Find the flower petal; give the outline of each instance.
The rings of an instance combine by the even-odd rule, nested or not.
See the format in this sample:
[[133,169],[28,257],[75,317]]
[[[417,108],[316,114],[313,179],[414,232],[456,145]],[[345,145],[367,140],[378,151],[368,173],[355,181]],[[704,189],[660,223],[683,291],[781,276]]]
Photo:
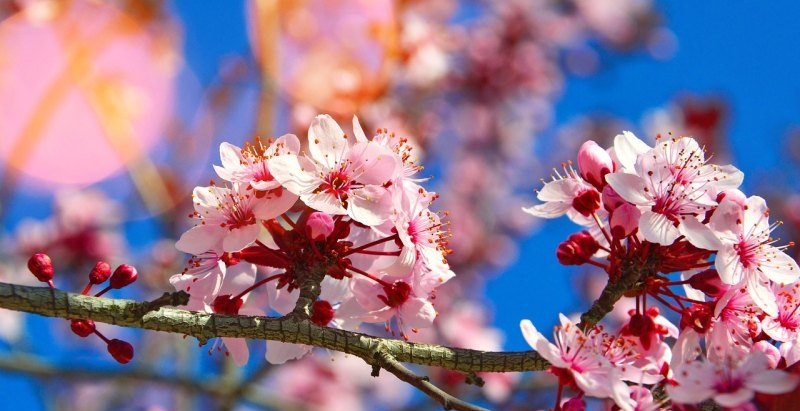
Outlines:
[[606,182],[625,200],[636,205],[651,205],[652,201],[646,193],[647,185],[646,181],[637,175],[620,172],[606,174]]
[[667,218],[664,214],[655,213],[648,210],[642,214],[639,225],[640,231],[645,240],[655,243],[665,245],[670,245],[680,236],[680,232],[678,228],[674,226],[673,222]]
[[345,133],[331,116],[325,114],[316,116],[312,121],[308,132],[309,148],[309,153],[313,159],[331,169],[335,167],[343,157],[348,150],[350,145]]

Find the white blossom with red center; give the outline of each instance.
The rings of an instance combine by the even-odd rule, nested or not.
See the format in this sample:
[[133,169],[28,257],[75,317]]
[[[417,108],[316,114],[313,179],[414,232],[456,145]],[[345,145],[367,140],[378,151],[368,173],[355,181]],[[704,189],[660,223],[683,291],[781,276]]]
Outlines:
[[348,137],[330,116],[316,116],[309,129],[308,140],[309,156],[304,156],[288,154],[275,157],[268,165],[273,176],[289,191],[299,196],[304,203],[317,210],[336,215],[347,215],[356,221],[369,226],[378,225],[387,219],[392,207],[391,196],[385,185],[397,177],[401,167],[401,163],[394,152],[385,146],[371,141],[354,141],[353,137]]
[[[698,224],[697,217],[701,217],[716,205],[715,196],[720,190],[739,187],[744,176],[739,170],[731,166],[719,166],[707,164],[704,151],[700,148],[694,139],[683,137],[672,139],[660,139],[655,147],[636,156],[632,171],[625,166],[626,171],[615,172],[606,176],[607,183],[625,200],[641,208],[640,230],[645,240],[664,245],[670,245],[681,235],[695,228]],[[615,149],[618,140],[620,148],[615,150],[620,162],[631,163],[629,158],[619,158],[628,150],[621,147],[640,145],[636,143],[631,144],[629,140],[636,139],[632,134],[620,135],[615,140]]]
[[[268,160],[276,155],[287,154],[296,155],[300,150],[300,143],[296,136],[288,134],[277,139],[266,146],[258,138],[255,144],[246,144],[243,149],[229,143],[221,143],[220,148],[220,155],[222,166],[213,166],[219,177],[227,181],[236,183],[247,184],[260,191],[277,191],[272,195],[283,196],[283,189],[279,182],[274,179],[268,168]],[[287,192],[286,195],[293,195]]]
[[729,358],[720,363],[713,363],[709,361],[694,361],[677,366],[674,371],[674,378],[677,385],[667,385],[667,391],[672,401],[682,404],[696,404],[708,399],[712,399],[718,404],[724,407],[737,407],[748,403],[754,396],[756,392],[770,394],[779,394],[789,392],[797,386],[799,377],[780,371],[770,369],[767,356],[762,351],[754,351],[742,359]]

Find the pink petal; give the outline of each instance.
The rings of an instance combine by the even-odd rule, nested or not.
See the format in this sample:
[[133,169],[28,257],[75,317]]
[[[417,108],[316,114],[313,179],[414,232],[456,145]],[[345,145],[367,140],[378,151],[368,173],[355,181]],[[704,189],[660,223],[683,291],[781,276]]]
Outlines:
[[755,304],[761,308],[768,316],[776,317],[778,313],[778,309],[775,295],[772,293],[772,289],[768,285],[764,284],[761,275],[748,275],[747,280],[748,292]]
[[260,230],[259,225],[255,224],[251,224],[243,227],[230,230],[228,234],[224,237],[222,245],[225,252],[238,252],[252,243],[256,238]]
[[645,240],[655,243],[665,245],[671,245],[680,235],[679,229],[675,227],[672,221],[668,219],[665,215],[653,212],[648,210],[643,213],[640,219],[640,231]]
[[534,216],[542,218],[556,218],[564,215],[571,207],[571,203],[565,202],[554,201],[550,202],[547,202],[543,204],[537,205],[527,208],[521,209],[525,212]]
[[227,350],[230,354],[234,362],[238,366],[244,366],[248,362],[249,356],[249,351],[246,340],[242,338],[231,338],[223,337],[222,339]]
[[420,298],[411,298],[399,307],[399,315],[405,326],[415,329],[420,329],[430,327],[437,315],[436,311],[430,301]]
[[377,186],[367,186],[353,191],[353,195],[348,200],[348,207],[347,211],[348,215],[356,221],[369,226],[373,226],[378,225],[386,221],[390,214],[392,205],[390,193],[385,188]]
[[722,248],[722,244],[716,236],[707,226],[703,224],[694,217],[689,216],[682,220],[678,227],[681,234],[684,235],[691,244],[697,247],[708,250],[717,250]]
[[288,154],[274,157],[269,160],[268,166],[270,173],[284,188],[297,195],[301,195],[305,193],[313,191],[320,183],[320,179],[314,176],[316,167],[306,159],[295,155]]
[[651,205],[652,201],[644,190],[647,188],[647,182],[637,175],[620,172],[616,172],[606,175],[606,180],[611,187],[625,200],[636,205]]
[[614,151],[618,161],[623,168],[629,171],[632,171],[639,155],[644,153],[652,148],[638,138],[632,133],[628,131],[624,131],[623,134],[617,135],[614,140]]
[[224,234],[224,229],[214,226],[201,224],[191,228],[181,235],[180,239],[176,242],[175,247],[179,250],[190,254],[197,255],[218,248],[221,240]]
[[267,341],[266,358],[269,363],[274,364],[283,364],[290,360],[300,359],[312,350],[312,346],[300,344],[285,343],[278,341]]

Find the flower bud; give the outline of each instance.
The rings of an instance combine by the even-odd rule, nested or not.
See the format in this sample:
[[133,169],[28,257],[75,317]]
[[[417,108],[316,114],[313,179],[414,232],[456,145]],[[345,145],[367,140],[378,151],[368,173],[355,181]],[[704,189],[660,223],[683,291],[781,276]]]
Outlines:
[[323,300],[319,300],[313,303],[312,310],[311,321],[316,324],[323,327],[328,325],[334,316],[334,310],[329,301]]
[[627,203],[610,185],[606,185],[602,191],[602,202],[605,209],[610,213],[623,204]]
[[123,364],[130,362],[134,355],[134,349],[132,345],[127,342],[117,339],[113,339],[108,342],[107,350],[115,360],[120,363]]
[[723,283],[716,269],[711,268],[698,273],[692,276],[688,281],[688,285],[695,289],[696,289],[711,297],[720,297],[729,287]]
[[628,236],[638,229],[638,225],[641,214],[640,210],[634,205],[628,203],[624,203],[613,211],[610,220],[611,235],[615,238],[623,238]]
[[604,176],[613,170],[613,163],[611,158],[607,151],[600,147],[596,142],[589,140],[584,143],[580,148],[578,154],[578,165],[581,175],[586,181],[595,186],[598,190],[602,190],[606,184]]
[[104,282],[110,277],[112,273],[110,265],[107,263],[102,261],[98,261],[95,265],[89,274],[89,283],[95,285],[100,284]]
[[115,270],[110,279],[110,287],[114,289],[119,289],[124,287],[136,281],[138,274],[137,270],[132,265],[122,264]]
[[213,312],[218,314],[233,315],[237,315],[239,311],[243,304],[243,301],[241,297],[234,298],[230,295],[221,295],[216,297],[212,303],[211,306]]
[[27,263],[28,268],[30,271],[39,281],[47,283],[53,280],[54,274],[54,269],[52,263],[52,261],[48,255],[43,253],[36,253],[30,257]]
[[556,253],[559,262],[564,265],[580,265],[586,263],[599,249],[599,244],[588,231],[583,231],[569,236],[567,240],[560,244]]
[[95,323],[91,320],[72,320],[70,325],[72,332],[79,336],[84,338],[90,335],[94,332],[95,328]]
[[581,214],[588,217],[597,210],[599,209],[601,204],[600,199],[600,193],[596,190],[592,188],[589,188],[578,194],[572,201],[572,207]]
[[335,223],[333,219],[329,214],[320,212],[315,212],[310,215],[306,223],[306,229],[312,240],[321,241],[329,237],[334,230]]

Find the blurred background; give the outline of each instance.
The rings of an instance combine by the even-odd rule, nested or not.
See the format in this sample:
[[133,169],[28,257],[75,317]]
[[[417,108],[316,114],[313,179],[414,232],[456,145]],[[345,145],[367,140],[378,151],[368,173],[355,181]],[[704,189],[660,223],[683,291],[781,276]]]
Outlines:
[[[577,228],[565,220],[540,222],[521,212],[554,166],[575,158],[578,146],[588,138],[606,144],[624,129],[648,140],[660,134],[694,135],[714,154],[716,163],[733,162],[746,173],[745,190],[768,198],[786,240],[800,238],[800,99],[799,3],[791,2],[668,2],[640,0],[264,0],[226,2],[171,0],[0,0],[0,282],[35,284],[24,264],[32,252],[45,252],[54,258],[58,288],[78,292],[96,260],[137,265],[141,281],[111,296],[146,300],[172,290],[166,279],[182,270],[188,257],[174,250],[174,242],[189,225],[191,188],[209,182],[222,140],[237,143],[292,132],[302,136],[316,113],[328,113],[347,125],[356,114],[367,129],[387,128],[410,139],[433,189],[441,194],[437,209],[449,212],[453,269],[458,275],[436,295],[440,315],[434,328],[420,333],[415,340],[486,350],[527,350],[517,325],[525,317],[547,330],[560,313],[581,312],[605,284],[605,273],[558,266],[554,248]],[[236,368],[217,350],[181,336],[102,326],[103,333],[133,341],[138,356],[128,366],[117,365],[105,352],[105,344],[71,334],[68,322],[0,310],[0,393],[14,397],[0,401],[0,410],[183,410],[206,409],[413,410],[438,408],[390,375],[372,379],[363,361],[322,350],[300,361],[272,368],[262,361],[263,344],[250,344],[255,353],[245,369]],[[483,388],[465,383],[465,376],[428,368],[422,371],[451,393],[494,409],[536,409],[552,404],[552,379],[545,375],[485,374]]]

